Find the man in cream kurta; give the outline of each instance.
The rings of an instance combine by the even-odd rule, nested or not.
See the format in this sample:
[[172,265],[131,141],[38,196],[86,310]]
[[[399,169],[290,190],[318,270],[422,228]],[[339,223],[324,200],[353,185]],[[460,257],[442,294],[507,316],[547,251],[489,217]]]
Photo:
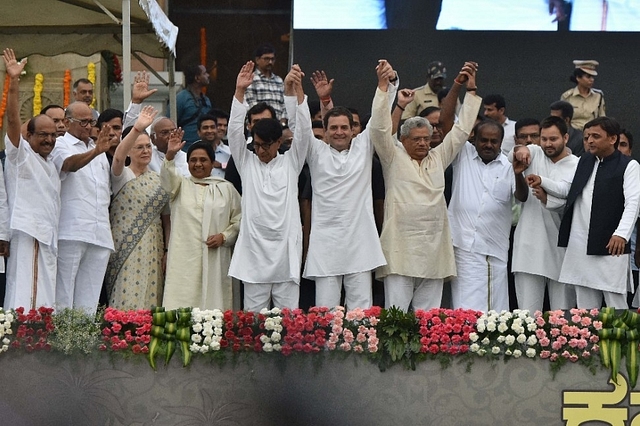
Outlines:
[[302,253],[302,234],[298,196],[298,176],[303,166],[308,149],[308,139],[299,136],[310,132],[310,116],[301,85],[302,72],[295,64],[285,80],[285,95],[297,93],[298,105],[296,109],[297,123],[292,146],[284,155],[277,152],[281,142],[281,129],[276,119],[265,119],[258,121],[252,129],[255,153],[247,150],[244,135],[244,119],[249,108],[244,99],[245,89],[251,84],[254,64],[250,61],[243,66],[238,76],[228,127],[229,147],[243,183],[242,211],[244,216],[240,226],[240,232],[231,263],[229,274],[245,283],[244,310],[258,311],[268,307],[271,296],[276,307],[298,308],[300,271]]
[[[345,294],[345,303],[349,309],[368,308],[372,305],[372,288],[371,271],[385,263],[374,219],[371,187],[373,147],[367,129],[352,139],[353,121],[348,110],[338,106],[328,111],[325,116],[325,142],[314,137],[310,127],[308,134],[301,136],[309,139],[310,147],[307,157],[313,186],[311,230],[304,277],[316,281],[316,306],[334,307],[340,304],[341,290],[344,280]],[[377,67],[378,78],[397,78],[390,64],[382,60]],[[394,93],[387,98],[393,103],[396,86],[392,84],[389,89]],[[376,96],[386,98],[383,91],[376,91]],[[291,103],[287,101],[287,107],[293,112]],[[290,127],[295,129],[295,123],[290,123]]]
[[[531,175],[546,176],[555,181],[572,182],[579,157],[571,154],[566,146],[568,135],[566,122],[560,117],[552,118],[544,119],[540,145],[531,145],[518,147],[518,156],[528,153],[528,165],[523,173],[516,173],[516,187],[524,187],[524,195],[516,191],[516,195],[522,203],[522,212],[515,231],[513,248],[512,271],[515,275],[515,285],[518,307],[533,312],[543,309],[545,287],[549,288],[550,310],[567,309],[575,306],[575,292],[572,285],[558,282],[565,249],[557,246],[558,232],[565,200],[546,193],[538,194],[537,190],[526,187],[525,177]],[[521,163],[516,157],[513,170],[517,170]],[[515,154],[511,153],[508,158],[512,161]]]
[[[481,98],[475,95],[475,75],[477,64],[467,62],[453,84],[464,84],[469,78],[469,85],[459,117],[459,121],[446,136],[442,144],[429,151],[429,132],[419,132],[431,128],[427,120],[406,132],[405,145],[398,144],[392,133],[391,113],[385,97],[375,97],[373,113],[379,116],[371,119],[370,135],[382,164],[385,180],[386,191],[384,223],[381,238],[382,247],[388,264],[378,269],[376,277],[385,278],[385,293],[387,306],[397,306],[406,311],[412,302],[414,309],[426,309],[440,306],[443,280],[456,274],[455,263],[444,195],[444,170],[453,160],[462,146],[466,143],[481,104]],[[415,159],[408,153],[407,147],[413,151],[419,147],[422,151],[422,160]],[[384,104],[377,108],[377,103]]]

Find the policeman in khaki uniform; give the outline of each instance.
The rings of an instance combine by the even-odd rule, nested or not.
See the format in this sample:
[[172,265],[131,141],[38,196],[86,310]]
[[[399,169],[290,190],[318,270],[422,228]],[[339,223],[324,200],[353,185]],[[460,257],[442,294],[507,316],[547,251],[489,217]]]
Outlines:
[[576,83],[576,87],[565,92],[561,95],[561,99],[570,103],[574,108],[574,113],[571,124],[574,129],[581,130],[588,121],[601,116],[606,116],[605,111],[605,102],[603,93],[601,90],[593,88],[594,78],[597,74],[596,67],[600,64],[594,60],[574,60],[575,69],[569,80]]
[[429,63],[427,73],[428,79],[426,85],[414,89],[415,94],[413,101],[406,105],[403,111],[402,118],[404,120],[419,115],[419,113],[428,107],[439,107],[439,103],[437,95],[439,91],[443,88],[446,77],[446,68],[442,62],[436,61]]

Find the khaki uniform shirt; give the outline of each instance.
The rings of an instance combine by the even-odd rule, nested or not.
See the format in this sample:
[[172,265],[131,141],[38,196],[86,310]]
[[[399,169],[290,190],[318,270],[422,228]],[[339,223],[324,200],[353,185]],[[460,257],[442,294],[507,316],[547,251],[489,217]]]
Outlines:
[[382,249],[388,264],[379,268],[376,275],[379,279],[391,274],[430,279],[447,278],[456,275],[455,261],[444,193],[445,180],[444,172],[466,142],[482,102],[481,98],[471,93],[467,93],[459,116],[459,120],[445,138],[442,144],[435,148],[419,163],[411,159],[405,149],[391,134],[391,117],[386,96],[378,96],[374,97],[373,115],[382,114],[382,117],[372,117],[369,128],[372,141],[381,161],[386,187],[384,222],[381,238]]
[[561,99],[570,103],[574,108],[574,113],[571,124],[573,128],[577,129],[582,131],[585,124],[595,118],[602,116],[606,116],[605,111],[605,103],[603,93],[597,89],[592,89],[587,97],[580,94],[577,87],[568,90],[561,95]]
[[402,119],[407,119],[418,115],[422,110],[432,106],[439,107],[439,104],[437,94],[433,92],[428,84],[415,89],[415,93],[413,101],[408,104],[405,108],[405,110],[402,115]]

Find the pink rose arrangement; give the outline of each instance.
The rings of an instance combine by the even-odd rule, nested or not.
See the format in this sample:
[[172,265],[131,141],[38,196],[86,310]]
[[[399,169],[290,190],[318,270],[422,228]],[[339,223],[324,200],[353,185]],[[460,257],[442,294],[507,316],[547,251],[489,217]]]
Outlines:
[[112,308],[106,308],[104,315],[104,320],[101,333],[102,335],[102,343],[99,347],[100,351],[125,352],[131,351],[135,354],[147,354],[149,351],[148,345],[151,339],[150,334],[152,323],[152,316],[150,310],[137,310],[123,311]]

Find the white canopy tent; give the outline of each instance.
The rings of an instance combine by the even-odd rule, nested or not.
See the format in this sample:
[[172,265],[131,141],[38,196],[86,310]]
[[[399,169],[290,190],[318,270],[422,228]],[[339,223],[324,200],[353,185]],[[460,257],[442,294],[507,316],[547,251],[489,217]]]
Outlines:
[[[175,109],[175,86],[174,82],[175,50],[178,28],[171,23],[155,0],[2,0],[0,8],[0,48],[12,47],[20,57],[36,54],[52,56],[64,53],[74,53],[87,56],[106,50],[123,56],[123,83],[125,88],[131,87],[131,55],[138,57],[135,52],[140,52],[153,57],[165,58],[169,60],[169,82],[165,82],[170,87],[170,105]],[[130,90],[125,90],[125,105],[129,103]]]

